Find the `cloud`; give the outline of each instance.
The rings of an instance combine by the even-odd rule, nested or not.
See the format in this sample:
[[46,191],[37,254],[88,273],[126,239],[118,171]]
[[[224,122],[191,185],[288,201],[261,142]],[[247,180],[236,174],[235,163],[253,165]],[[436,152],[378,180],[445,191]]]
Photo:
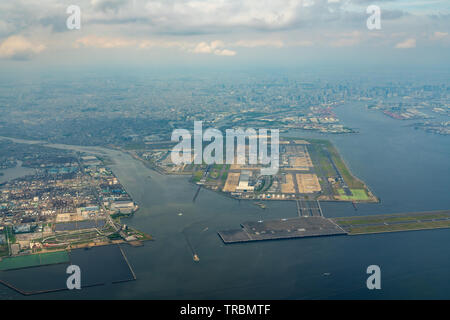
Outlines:
[[90,47],[107,49],[114,48],[120,48],[133,46],[137,45],[135,40],[130,40],[125,38],[113,37],[114,38],[106,37],[101,37],[90,35],[92,36],[87,36],[76,40],[75,45],[78,48],[82,46],[85,47]]
[[306,40],[299,40],[289,41],[287,44],[288,47],[312,47],[315,43],[313,41],[305,39]]
[[187,52],[199,54],[212,54],[222,56],[232,56],[237,55],[235,51],[225,48],[225,44],[222,40],[217,40],[209,42],[203,41],[199,43],[184,41],[167,41],[155,39],[131,39],[120,37],[104,37],[93,35],[89,35],[76,40],[74,44],[74,48],[95,48],[108,49],[132,47],[142,49],[164,48],[166,49],[175,48]]
[[261,47],[273,47],[280,48],[284,46],[284,45],[283,41],[279,40],[265,39],[262,39],[258,40],[240,40],[234,43],[233,42],[233,46],[250,48]]
[[224,49],[220,50],[216,50],[215,49],[214,54],[221,56],[235,56],[236,54],[236,52],[232,50]]
[[212,53],[214,49],[213,49],[211,45],[205,42],[201,42],[191,51],[194,53],[208,53],[206,54]]
[[357,44],[361,41],[362,35],[362,33],[358,31],[352,31],[354,32],[347,33],[343,33],[339,34],[340,38],[336,40],[331,41],[330,45],[333,47],[344,47],[353,46]]
[[[83,27],[101,28],[106,27],[123,35],[149,34],[170,35],[229,34],[245,31],[265,32],[270,31],[287,31],[295,29],[306,29],[337,30],[341,28],[353,28],[364,25],[367,16],[362,7],[371,2],[393,4],[382,8],[382,20],[407,19],[414,22],[416,16],[407,12],[412,7],[403,1],[375,0],[251,0],[76,0],[82,11],[82,21]],[[39,26],[51,26],[54,31],[65,31],[66,7],[70,2],[58,0],[43,0],[37,1],[15,0],[13,1],[0,1],[0,21],[7,21],[10,25],[6,28],[0,24],[0,37],[2,31],[23,34]],[[443,29],[448,25],[448,16],[443,15],[442,5],[431,5],[428,14],[439,15],[439,19],[429,18],[434,25],[441,21]],[[3,36],[10,36],[4,32]]]
[[447,32],[443,32],[437,31],[428,36],[429,40],[433,41],[433,43],[438,43],[443,46],[448,47],[450,44],[450,34]]
[[91,0],[90,6],[83,10],[85,24],[91,23],[108,25],[119,24],[137,24],[144,25],[156,32],[170,34],[191,34],[223,32],[238,28],[259,29],[272,29],[285,28],[297,20],[299,10],[303,7],[306,0],[275,0],[271,1],[249,0],[230,1],[220,0],[138,0],[134,1],[116,0]]
[[11,36],[4,40],[0,45],[0,58],[6,59],[23,60],[27,60],[46,49],[43,44],[36,44],[31,42],[24,37],[19,35],[20,36]]
[[116,12],[122,7],[124,7],[128,2],[128,0],[91,0],[91,5],[96,9],[101,11],[106,12],[110,10]]
[[[43,39],[47,47],[46,55],[58,54],[75,46],[79,48],[129,48],[133,50],[147,50],[161,48],[188,53],[233,56],[245,48],[261,52],[267,48],[284,48],[279,51],[290,50],[294,47],[341,47],[357,46],[362,48],[370,46],[406,48],[416,45],[413,43],[398,43],[410,38],[417,39],[421,44],[436,48],[448,47],[450,37],[446,34],[450,27],[450,16],[443,8],[444,1],[435,0],[430,6],[426,1],[419,1],[422,11],[400,0],[223,0],[76,0],[81,9],[82,28],[78,32],[66,29],[66,8],[70,1],[52,0],[31,1],[27,0],[9,1],[0,1],[0,39],[20,34],[29,39]],[[366,29],[367,16],[365,6],[373,3],[382,6],[382,30],[370,33]],[[40,50],[33,42],[34,48],[17,55],[3,53],[2,57],[9,56],[17,58],[30,57]],[[346,35],[358,29],[363,36]],[[214,39],[222,39],[222,43],[214,44]],[[426,29],[429,34],[421,35]],[[397,37],[393,34],[402,34]]]
[[340,39],[332,41],[330,44],[333,47],[345,47],[352,46],[358,43],[359,41],[358,39],[342,38],[344,39]]
[[410,14],[406,12],[401,10],[394,10],[382,9],[381,14],[382,19],[385,20],[393,20],[401,18],[409,15]]
[[432,40],[439,40],[447,38],[449,35],[449,33],[447,32],[437,32],[439,31],[435,32],[434,33],[431,37]]
[[187,50],[193,46],[191,43],[184,41],[177,41],[155,40],[142,40],[140,41],[139,42],[139,48],[143,49],[160,48],[177,48],[185,50]]
[[394,48],[403,49],[415,48],[416,46],[416,39],[412,38],[410,38],[402,42],[396,44]]
[[207,54],[213,54],[221,56],[232,56],[236,55],[236,52],[232,50],[226,49],[224,48],[225,44],[221,41],[220,40],[216,40],[209,43],[205,42],[201,42],[196,45],[191,51],[192,53]]
[[335,2],[326,0],[274,0],[268,1],[252,0],[138,0],[125,2],[121,0],[91,0],[95,5],[83,9],[83,20],[85,25],[94,24],[99,25],[123,25],[122,30],[126,30],[125,26],[140,26],[141,32],[145,29],[156,34],[179,35],[212,34],[242,32],[242,30],[259,32],[276,31],[284,31],[314,27],[321,28],[334,28],[329,22],[334,22],[342,26],[365,23],[366,16],[364,11],[347,8],[348,0]]
[[5,21],[0,20],[0,35],[8,34],[14,30],[14,25]]

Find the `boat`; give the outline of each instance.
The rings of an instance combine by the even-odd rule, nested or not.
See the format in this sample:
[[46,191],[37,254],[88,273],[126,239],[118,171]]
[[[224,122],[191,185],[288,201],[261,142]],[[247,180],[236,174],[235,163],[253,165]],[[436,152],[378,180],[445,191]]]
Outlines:
[[254,203],[257,207],[258,206],[263,209],[266,209],[266,205],[261,202],[256,202]]
[[194,254],[193,259],[195,262],[201,261],[200,260],[197,254]]

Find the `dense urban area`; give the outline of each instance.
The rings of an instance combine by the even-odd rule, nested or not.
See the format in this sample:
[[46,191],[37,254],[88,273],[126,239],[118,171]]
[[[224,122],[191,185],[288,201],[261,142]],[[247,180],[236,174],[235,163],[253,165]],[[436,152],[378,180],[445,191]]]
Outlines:
[[[151,239],[149,236],[120,223],[120,217],[133,214],[138,208],[111,170],[97,157],[38,145],[20,144],[5,140],[0,140],[0,166],[5,169],[23,168],[29,170],[29,174],[4,182],[0,184],[0,256],[14,256],[33,253],[55,252],[63,250],[125,242],[140,246],[141,241]],[[9,268],[10,260],[0,261],[0,269]]]
[[[211,75],[178,77],[174,75],[124,76],[112,78],[91,76],[75,79],[70,87],[63,86],[55,76],[24,85],[17,86],[13,80],[0,86],[0,109],[4,111],[0,120],[0,135],[79,145],[108,145],[134,149],[169,140],[174,128],[191,128],[194,120],[204,121],[204,126],[220,129],[236,127],[275,128],[285,131],[294,129],[335,134],[356,134],[360,128],[350,128],[335,114],[339,106],[350,103],[362,104],[369,112],[379,112],[398,121],[398,125],[442,135],[450,135],[450,87],[438,78],[431,83],[419,80],[382,82],[377,79],[353,78],[344,79],[330,78],[326,81],[313,74],[301,77],[276,75],[232,75],[224,74],[219,81]],[[37,106],[46,105],[46,112],[41,112]]]

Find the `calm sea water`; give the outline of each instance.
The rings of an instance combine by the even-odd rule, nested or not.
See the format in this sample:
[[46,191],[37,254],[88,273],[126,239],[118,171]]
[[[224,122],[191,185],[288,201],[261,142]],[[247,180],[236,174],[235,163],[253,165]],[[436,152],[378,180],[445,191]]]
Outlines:
[[[296,216],[295,202],[269,202],[266,211],[249,202],[234,200],[210,191],[202,190],[195,203],[191,202],[197,187],[188,182],[186,177],[164,176],[150,170],[127,155],[108,150],[117,163],[111,167],[140,207],[135,216],[123,222],[153,235],[155,240],[139,248],[123,247],[136,274],[138,281],[37,296],[41,298],[64,299],[68,298],[229,299],[332,299],[353,298],[357,299],[406,298],[450,298],[450,292],[450,229],[360,236],[346,236],[289,240],[230,245],[224,245],[217,235],[217,231],[238,227],[243,221]],[[327,217],[446,209],[450,208],[449,188],[450,166],[450,138],[431,134],[405,127],[407,123],[394,120],[375,112],[369,112],[357,105],[339,107],[336,111],[345,124],[360,129],[360,134],[332,136],[291,132],[290,136],[321,137],[332,140],[355,175],[364,180],[381,200],[381,204],[358,205],[358,212],[348,203],[322,203],[323,212]],[[369,291],[366,287],[366,267],[372,264],[380,265],[382,290]],[[6,288],[0,286],[0,299],[23,298]],[[186,237],[201,259],[199,263],[194,263]]]

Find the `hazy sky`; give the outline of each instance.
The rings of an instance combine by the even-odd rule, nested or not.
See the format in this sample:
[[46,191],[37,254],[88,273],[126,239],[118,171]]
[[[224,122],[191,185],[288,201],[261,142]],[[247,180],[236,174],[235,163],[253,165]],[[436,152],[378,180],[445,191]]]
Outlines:
[[[450,0],[219,0],[1,0],[0,5],[0,67],[9,67],[101,63],[162,65],[176,63],[210,64],[253,63],[273,64],[282,63],[345,63],[376,64],[381,62],[417,65],[442,64],[448,67],[450,48]],[[65,9],[72,4],[81,8],[81,30],[67,30],[66,23],[68,16]],[[368,30],[366,8],[370,5],[378,5],[381,9],[381,30]]]

